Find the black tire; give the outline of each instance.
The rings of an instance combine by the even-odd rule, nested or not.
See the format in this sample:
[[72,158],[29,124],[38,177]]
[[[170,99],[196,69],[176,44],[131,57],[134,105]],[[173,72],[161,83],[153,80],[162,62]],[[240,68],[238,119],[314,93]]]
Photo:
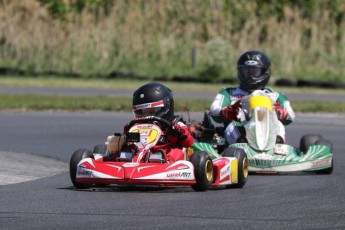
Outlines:
[[92,184],[84,183],[78,183],[76,180],[77,166],[80,161],[85,158],[91,157],[93,153],[89,150],[85,149],[77,149],[73,154],[70,161],[70,177],[73,184],[77,189],[85,189],[90,188]]
[[94,147],[92,152],[95,153],[99,153],[103,155],[107,152],[107,146],[104,144],[100,144],[95,146]]
[[194,168],[194,172],[196,180],[196,184],[191,187],[196,191],[206,191],[211,185],[213,181],[214,176],[212,159],[211,158],[207,152],[203,151],[195,151],[190,158],[190,162],[193,164]]
[[228,148],[226,149],[225,149],[222,155],[225,157],[234,157],[238,159],[238,183],[236,184],[230,185],[225,187],[232,188],[241,188],[246,184],[248,177],[249,173],[248,166],[248,161],[247,156],[244,150],[240,148]]
[[[320,140],[316,142],[315,145],[324,145],[329,147],[331,154],[333,151],[333,145],[331,141],[327,140]],[[329,168],[324,169],[316,171],[317,174],[332,174],[333,170],[333,158],[332,160],[331,167]]]
[[304,153],[306,153],[307,152],[309,147],[313,145],[318,141],[323,140],[323,137],[321,135],[315,134],[309,134],[302,136],[302,137],[300,141],[300,151]]

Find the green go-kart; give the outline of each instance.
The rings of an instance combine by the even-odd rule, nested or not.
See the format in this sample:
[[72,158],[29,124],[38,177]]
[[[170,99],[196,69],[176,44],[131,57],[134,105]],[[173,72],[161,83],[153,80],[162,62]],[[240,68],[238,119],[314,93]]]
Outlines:
[[190,125],[190,129],[197,140],[194,144],[193,148],[198,151],[203,150],[209,152],[213,157],[218,157],[231,151],[244,151],[248,159],[248,170],[252,173],[279,173],[302,172],[315,172],[319,174],[331,174],[333,170],[333,162],[332,143],[318,134],[309,134],[305,135],[301,138],[299,148],[293,147],[281,141],[277,136],[279,126],[277,116],[271,99],[262,91],[254,91],[252,94],[241,99],[241,107],[239,113],[240,121],[233,125],[241,125],[245,131],[245,137],[239,139],[237,143],[228,145],[224,137],[224,127],[215,127],[211,120],[209,113],[206,110],[203,122]]

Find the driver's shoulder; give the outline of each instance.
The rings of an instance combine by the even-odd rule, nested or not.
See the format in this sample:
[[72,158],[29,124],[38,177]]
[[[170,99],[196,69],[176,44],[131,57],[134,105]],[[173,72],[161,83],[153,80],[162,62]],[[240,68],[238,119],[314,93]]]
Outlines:
[[280,97],[281,95],[285,95],[284,94],[277,91],[270,87],[265,87],[263,90],[264,92],[271,95],[275,95],[276,97]]
[[239,87],[225,87],[221,89],[220,92],[220,93],[224,94],[228,94],[231,95],[240,93],[245,92]]
[[263,88],[263,91],[266,93],[276,93],[276,91],[272,88],[268,86],[267,86]]

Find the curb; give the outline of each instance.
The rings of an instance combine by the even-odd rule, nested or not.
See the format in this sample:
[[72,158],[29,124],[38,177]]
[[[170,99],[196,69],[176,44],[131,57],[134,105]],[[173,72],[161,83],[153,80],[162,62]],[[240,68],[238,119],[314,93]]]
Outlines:
[[52,158],[28,153],[22,153],[12,152],[0,151],[0,185],[6,185],[20,183],[34,180],[55,175],[64,172],[68,172],[68,164]]

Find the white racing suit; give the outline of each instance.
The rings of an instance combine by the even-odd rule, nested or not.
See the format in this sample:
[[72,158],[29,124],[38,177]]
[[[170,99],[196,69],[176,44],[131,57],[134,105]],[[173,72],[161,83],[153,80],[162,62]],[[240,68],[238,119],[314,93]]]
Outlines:
[[[236,88],[224,88],[219,91],[210,107],[210,114],[214,121],[218,123],[224,123],[225,127],[225,133],[224,133],[227,144],[230,145],[238,142],[239,138],[243,137],[245,134],[244,128],[239,121],[235,121],[227,122],[222,120],[220,113],[223,108],[229,105],[232,105],[240,99],[245,96],[249,95],[250,93],[238,87]],[[278,121],[277,133],[278,137],[279,135],[285,143],[285,129],[284,125],[290,124],[295,118],[295,114],[292,108],[288,99],[285,94],[276,92],[272,89],[266,86],[262,91],[263,91],[269,96],[273,103],[278,102],[282,108],[287,111],[288,115],[287,119],[283,121]]]

